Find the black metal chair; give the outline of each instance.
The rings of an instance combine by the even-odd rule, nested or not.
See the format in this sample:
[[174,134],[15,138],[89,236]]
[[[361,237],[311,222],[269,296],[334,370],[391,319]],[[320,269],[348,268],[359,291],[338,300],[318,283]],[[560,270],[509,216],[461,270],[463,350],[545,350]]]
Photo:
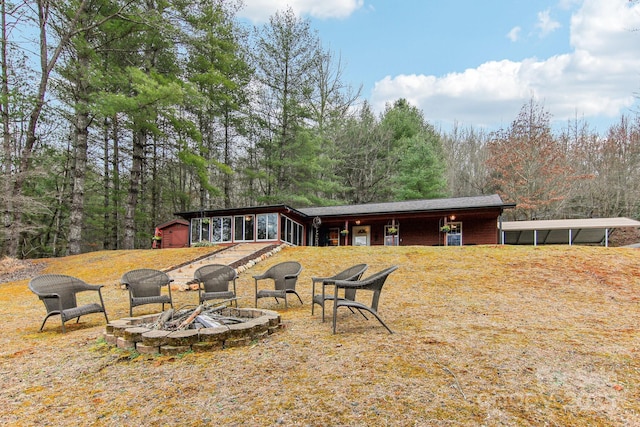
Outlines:
[[[356,281],[349,281],[341,280],[330,282],[335,286],[334,297],[333,320],[333,333],[336,334],[337,313],[339,307],[346,307],[358,310],[366,319],[365,311],[373,314],[380,323],[391,333],[393,332],[378,315],[378,304],[382,288],[390,274],[398,268],[398,266],[393,266],[372,275],[364,279]],[[360,302],[338,297],[338,293],[340,289],[349,290],[366,290],[372,292],[372,300],[370,306]]]
[[[300,263],[293,261],[286,261],[271,267],[267,271],[260,275],[253,276],[255,281],[255,307],[257,307],[258,299],[268,297],[274,297],[278,303],[278,298],[284,299],[285,303],[285,308],[288,307],[287,302],[287,293],[294,293],[303,305],[303,302],[299,294],[296,292],[295,287],[302,268]],[[258,290],[258,282],[265,279],[271,279],[274,283],[274,289],[264,289]]]
[[[342,271],[334,276],[328,277],[312,277],[312,316],[314,313],[314,307],[316,304],[321,306],[322,310],[322,321],[325,322],[325,301],[334,299],[334,294],[327,294],[325,289],[329,282],[337,280],[346,280],[348,281],[359,280],[368,267],[368,264],[357,264]],[[355,300],[356,289],[345,289],[344,298],[351,300]],[[316,294],[316,283],[321,283],[321,292]]]
[[[149,304],[161,303],[163,312],[165,304],[169,304],[173,308],[170,282],[174,281],[164,272],[153,269],[137,269],[128,272],[123,275],[121,279],[121,283],[126,285],[129,291],[130,307],[130,316],[133,316],[133,307]],[[162,294],[162,289],[166,285],[168,289],[168,294]]]
[[[56,274],[46,274],[31,279],[28,285],[29,289],[39,297],[46,307],[47,313],[40,328],[41,332],[49,316],[60,315],[62,324],[62,332],[66,333],[65,322],[70,319],[77,318],[77,324],[81,316],[96,313],[104,313],[105,319],[107,323],[109,322],[101,292],[102,285],[90,285],[79,279],[71,276]],[[85,291],[93,291],[98,293],[100,303],[89,303],[78,306],[77,299],[77,293]]]
[[[201,304],[207,300],[224,299],[233,299],[237,308],[236,289],[236,284],[237,274],[236,270],[227,265],[219,264],[208,264],[197,269],[194,273],[194,278],[199,284],[199,303]],[[229,290],[231,285],[234,290]]]

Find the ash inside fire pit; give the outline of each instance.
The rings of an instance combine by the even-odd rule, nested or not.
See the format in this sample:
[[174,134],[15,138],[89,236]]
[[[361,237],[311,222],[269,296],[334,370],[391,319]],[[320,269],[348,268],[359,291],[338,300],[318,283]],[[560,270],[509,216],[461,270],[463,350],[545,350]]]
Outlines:
[[211,307],[202,304],[194,309],[173,311],[169,310],[162,313],[122,319],[111,322],[106,327],[104,337],[107,343],[126,349],[134,349],[140,353],[149,354],[177,354],[189,351],[199,352],[246,345],[281,329],[280,315],[275,311],[249,308],[235,308],[224,306]]

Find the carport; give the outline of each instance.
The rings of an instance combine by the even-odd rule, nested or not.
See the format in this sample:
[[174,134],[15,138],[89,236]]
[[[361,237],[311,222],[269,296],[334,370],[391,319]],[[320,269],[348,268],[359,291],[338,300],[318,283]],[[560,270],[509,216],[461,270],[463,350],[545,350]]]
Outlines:
[[617,218],[599,218],[577,219],[521,221],[505,221],[500,224],[501,242],[505,244],[520,245],[557,244],[598,244],[608,247],[609,236],[615,228],[640,228],[640,222],[635,220],[623,217]]

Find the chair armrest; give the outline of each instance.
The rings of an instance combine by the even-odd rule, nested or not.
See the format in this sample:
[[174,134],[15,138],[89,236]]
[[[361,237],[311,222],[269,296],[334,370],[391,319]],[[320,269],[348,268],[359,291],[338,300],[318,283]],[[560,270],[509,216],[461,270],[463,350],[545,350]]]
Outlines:
[[334,285],[338,288],[346,289],[347,288],[356,289],[368,286],[371,282],[369,280],[365,281],[359,281],[337,280],[332,280],[324,282],[325,285]]
[[289,274],[284,276],[284,280],[285,279],[297,278],[299,275],[299,273],[295,273],[297,274]]
[[259,280],[267,278],[269,278],[271,277],[264,274],[260,274],[262,275],[254,275],[253,277],[255,280]]
[[77,290],[78,292],[83,291],[98,291],[104,286],[102,285],[96,285],[84,284],[83,286],[79,286]]

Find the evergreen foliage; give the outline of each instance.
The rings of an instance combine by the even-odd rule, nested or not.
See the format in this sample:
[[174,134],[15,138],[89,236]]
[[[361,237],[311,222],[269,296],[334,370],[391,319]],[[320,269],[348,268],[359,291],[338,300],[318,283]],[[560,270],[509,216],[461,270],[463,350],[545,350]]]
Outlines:
[[[269,22],[257,28],[244,27],[236,17],[242,2],[224,0],[151,0],[142,3],[123,0],[38,0],[33,8],[0,6],[3,25],[1,111],[4,133],[0,167],[2,178],[0,254],[21,257],[56,256],[93,250],[149,247],[155,226],[171,219],[179,211],[279,203],[299,207],[477,195],[499,192],[506,201],[518,203],[517,218],[545,218],[603,216],[640,217],[640,118],[624,117],[602,137],[577,121],[556,135],[551,128],[549,114],[533,100],[525,105],[509,127],[490,134],[479,129],[455,129],[448,133],[437,131],[409,101],[400,98],[378,115],[367,102],[359,103],[360,92],[342,80],[342,60],[324,47],[310,23],[287,9],[273,15]],[[15,43],[12,24],[35,29],[33,45]]]

